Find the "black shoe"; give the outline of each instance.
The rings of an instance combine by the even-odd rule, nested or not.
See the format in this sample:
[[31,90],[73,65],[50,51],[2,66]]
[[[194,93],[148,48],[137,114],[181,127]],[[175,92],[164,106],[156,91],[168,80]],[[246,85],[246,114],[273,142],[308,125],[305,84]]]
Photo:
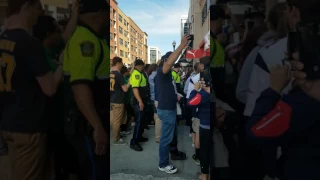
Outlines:
[[141,144],[135,143],[137,144],[132,144],[134,145],[130,144],[130,148],[136,151],[143,151],[143,148],[139,145]]
[[147,142],[148,140],[148,138],[142,137],[140,139],[139,137],[139,142]]
[[178,151],[170,152],[171,154],[171,160],[186,160],[187,158],[186,154],[183,152],[176,150]]

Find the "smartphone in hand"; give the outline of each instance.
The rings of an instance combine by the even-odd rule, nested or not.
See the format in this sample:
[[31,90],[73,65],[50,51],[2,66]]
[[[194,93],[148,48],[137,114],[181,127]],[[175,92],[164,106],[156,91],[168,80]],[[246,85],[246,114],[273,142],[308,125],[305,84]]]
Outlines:
[[194,40],[194,35],[192,34],[190,34],[190,36],[188,40],[192,40],[190,41]]

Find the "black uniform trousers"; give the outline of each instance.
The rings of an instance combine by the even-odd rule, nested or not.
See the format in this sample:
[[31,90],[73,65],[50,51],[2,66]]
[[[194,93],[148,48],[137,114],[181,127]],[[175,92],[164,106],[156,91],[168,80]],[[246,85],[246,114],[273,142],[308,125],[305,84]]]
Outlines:
[[[67,171],[78,175],[78,180],[104,180],[110,177],[109,168],[109,163],[110,159],[109,158],[110,145],[111,144],[107,143],[106,151],[105,155],[95,155],[95,148],[96,146],[92,135],[93,131],[89,133],[84,133],[80,132],[72,133],[67,133],[66,137],[67,141],[70,145],[69,146],[70,150],[66,150],[68,153],[68,162],[64,162],[68,165]],[[108,127],[107,116],[100,116],[101,120],[104,120],[103,125],[107,135],[110,134],[110,125]],[[82,120],[77,119],[78,122]],[[110,114],[105,114],[108,115]]]
[[146,111],[147,101],[146,99],[142,99],[144,106],[145,106],[143,110],[141,111],[138,103],[133,105],[132,104],[134,110],[135,118],[135,124],[133,136],[131,141],[131,145],[138,143],[140,138],[141,138],[144,132],[144,128],[145,128],[147,123],[146,116]]

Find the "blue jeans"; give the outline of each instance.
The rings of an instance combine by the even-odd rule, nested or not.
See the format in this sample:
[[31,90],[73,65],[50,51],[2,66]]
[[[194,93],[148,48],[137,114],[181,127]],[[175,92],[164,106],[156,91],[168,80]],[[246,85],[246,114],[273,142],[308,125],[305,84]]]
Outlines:
[[176,110],[165,110],[157,109],[158,115],[160,119],[162,122],[161,135],[159,149],[159,155],[160,159],[159,163],[159,167],[163,168],[169,165],[169,156],[170,148],[169,146],[172,141],[174,136],[174,132],[176,127]]

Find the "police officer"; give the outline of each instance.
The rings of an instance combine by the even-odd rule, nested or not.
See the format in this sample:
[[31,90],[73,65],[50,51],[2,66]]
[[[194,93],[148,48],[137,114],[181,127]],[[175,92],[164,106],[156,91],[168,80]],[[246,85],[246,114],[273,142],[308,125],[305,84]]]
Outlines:
[[110,74],[109,49],[106,40],[103,35],[108,29],[109,21],[108,16],[109,10],[109,6],[105,0],[81,0],[81,6],[78,26],[66,46],[64,57],[65,86],[66,92],[65,97],[67,117],[66,126],[66,130],[67,138],[75,151],[72,155],[76,156],[75,162],[72,166],[79,179],[89,180],[87,179],[104,180],[109,177],[108,169],[109,160],[107,155],[109,148],[109,123],[107,122],[109,105],[108,95],[110,81],[109,74]]
[[175,63],[172,71],[172,75],[174,82],[175,82],[178,93],[182,94],[181,89],[181,83],[180,85],[181,81],[181,78],[179,74],[179,71],[181,67],[179,63],[176,63],[176,65]]
[[217,97],[222,100],[223,100],[224,92],[225,70],[225,52],[222,44],[217,40],[217,36],[221,33],[222,33],[223,27],[223,23],[226,17],[226,15],[225,11],[222,6],[218,5],[214,5],[210,6],[210,59],[211,61],[210,66],[211,70],[210,71],[212,79],[213,88],[215,92]]
[[147,122],[146,121],[145,114],[146,116],[146,110],[145,106],[147,105],[148,98],[147,94],[148,90],[147,84],[147,80],[143,74],[144,67],[144,63],[141,59],[137,59],[134,63],[134,69],[131,75],[130,80],[130,84],[131,84],[134,96],[133,97],[132,104],[135,114],[136,121],[133,136],[130,143],[130,148],[136,151],[141,151],[144,149],[140,146],[139,142],[144,142],[148,141],[148,138],[146,138],[142,137],[143,132]]

